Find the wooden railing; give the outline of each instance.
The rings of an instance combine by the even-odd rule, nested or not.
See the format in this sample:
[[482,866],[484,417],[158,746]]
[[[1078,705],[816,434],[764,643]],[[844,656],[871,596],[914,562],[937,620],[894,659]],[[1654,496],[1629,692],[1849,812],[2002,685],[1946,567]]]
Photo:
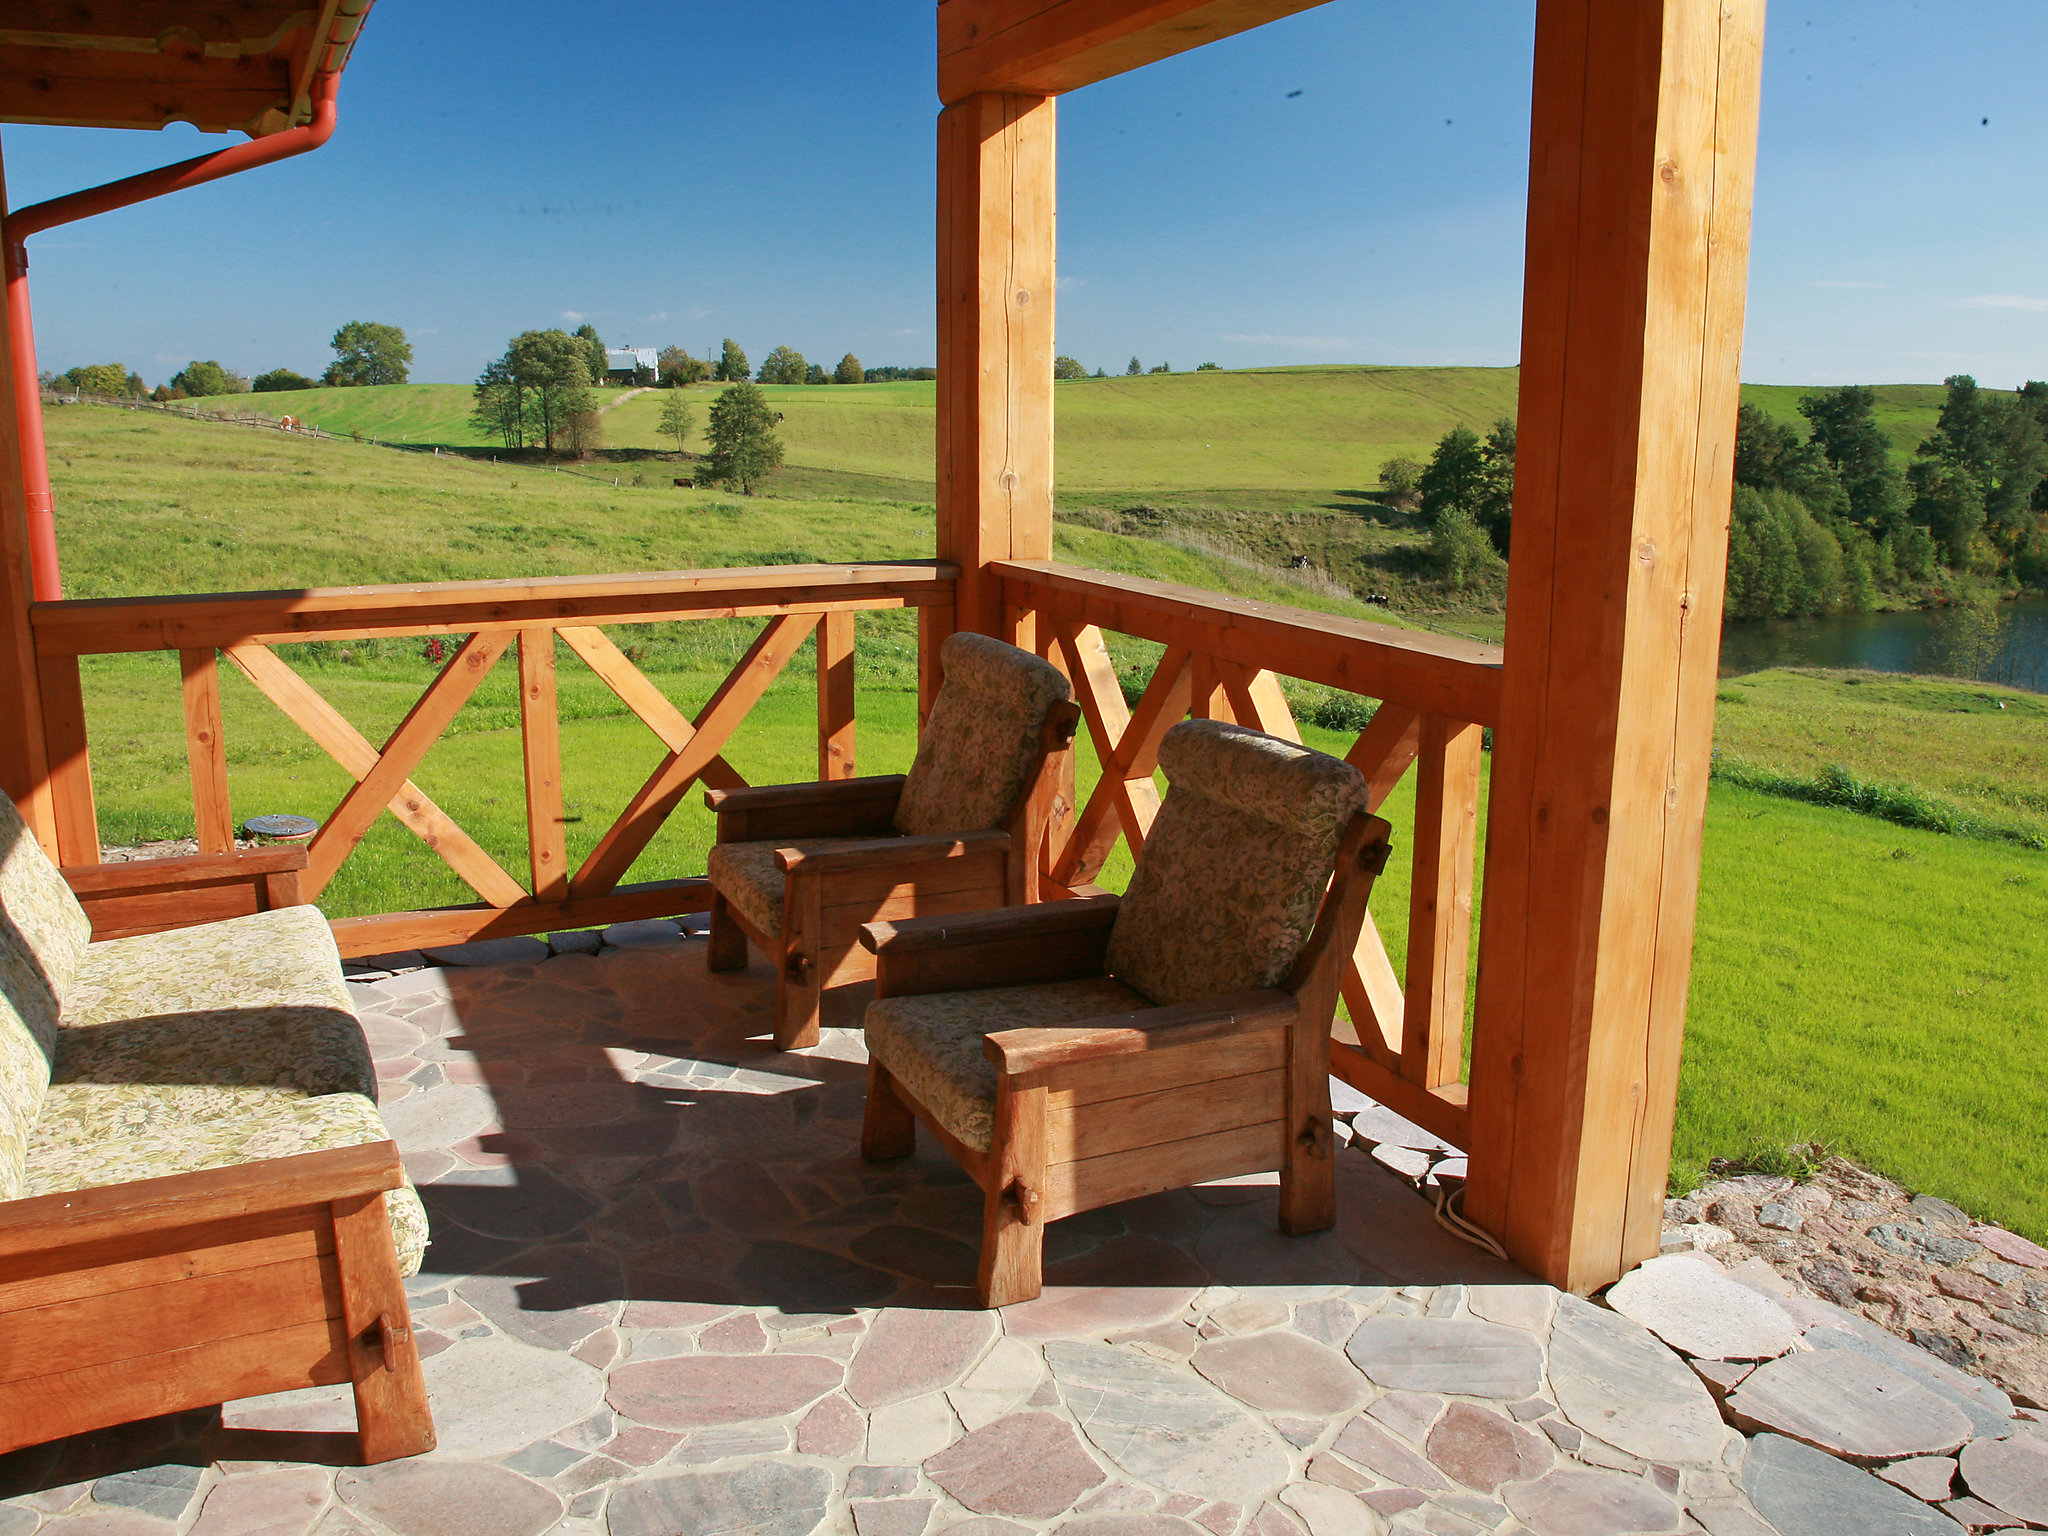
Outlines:
[[[1090,882],[1120,839],[1139,851],[1160,805],[1153,775],[1165,730],[1187,715],[1230,720],[1298,741],[1301,736],[1278,679],[1283,675],[1367,695],[1381,702],[1346,756],[1367,778],[1375,811],[1411,767],[1416,774],[1406,974],[1398,977],[1370,914],[1342,986],[1356,1039],[1333,1041],[1332,1068],[1339,1077],[1462,1149],[1472,1147],[1471,1114],[1462,1075],[1483,728],[1498,719],[1501,653],[1497,647],[1041,561],[995,562],[1013,639],[1061,664],[1071,678],[1104,769],[1080,814],[1056,829],[1047,872],[1063,886]],[[1128,705],[1105,643],[1105,631],[1138,637],[1166,647],[1136,705]]]
[[[341,919],[333,924],[344,954],[355,955],[703,910],[710,896],[702,878],[624,885],[620,881],[694,783],[731,788],[745,783],[721,755],[735,730],[809,636],[817,633],[819,778],[854,775],[854,612],[951,603],[957,570],[937,561],[849,565],[803,565],[671,573],[345,588],[35,604],[31,609],[50,757],[59,857],[66,864],[97,864],[101,853],[78,658],[84,655],[150,651],[179,653],[197,839],[204,854],[234,848],[217,655],[225,657],[355,781],[312,839],[304,890],[316,900],[384,809],[420,837],[480,899],[469,906]],[[498,863],[412,780],[419,763],[495,665],[517,647],[528,855],[524,881]],[[559,637],[660,740],[668,752],[579,867],[570,869],[565,836],[555,642]],[[465,637],[382,747],[373,745],[275,651],[278,643],[428,635]],[[694,717],[686,717],[599,627],[737,616],[768,618],[751,647]]]

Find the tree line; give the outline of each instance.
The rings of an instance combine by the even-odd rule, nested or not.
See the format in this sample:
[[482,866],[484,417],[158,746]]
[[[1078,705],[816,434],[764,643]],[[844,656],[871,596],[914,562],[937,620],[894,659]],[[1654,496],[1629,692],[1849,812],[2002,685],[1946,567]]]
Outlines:
[[214,360],[192,360],[166,381],[151,388],[140,374],[117,363],[78,366],[60,375],[44,375],[43,384],[55,388],[60,382],[82,393],[150,399],[160,402],[189,398],[206,398],[243,393],[310,389],[321,385],[345,387],[407,383],[413,352],[401,327],[353,320],[340,327],[330,341],[335,357],[318,381],[282,367],[248,378]]
[[[1935,428],[1901,472],[1876,415],[1876,394],[1869,386],[1844,386],[1799,397],[1805,432],[1751,403],[1740,405],[1737,424],[1725,614],[1733,619],[1806,616],[1874,609],[1886,594],[1922,600],[1948,598],[1975,587],[2048,589],[2048,383],[2032,381],[2011,395],[1984,391],[1969,374],[1951,375]],[[1398,456],[1381,465],[1381,497],[1392,505],[1420,511],[1430,530],[1428,558],[1435,574],[1454,590],[1500,589],[1510,551],[1516,431],[1514,419],[1502,416],[1483,438],[1462,423],[1442,435],[1426,464]]]
[[724,338],[718,360],[694,357],[683,347],[672,345],[660,350],[655,375],[640,382],[668,387],[710,381],[733,383],[750,381],[782,385],[836,385],[936,379],[935,367],[866,366],[852,353],[846,354],[830,372],[789,345],[778,346],[764,359],[757,372],[752,368],[746,353],[733,338]]

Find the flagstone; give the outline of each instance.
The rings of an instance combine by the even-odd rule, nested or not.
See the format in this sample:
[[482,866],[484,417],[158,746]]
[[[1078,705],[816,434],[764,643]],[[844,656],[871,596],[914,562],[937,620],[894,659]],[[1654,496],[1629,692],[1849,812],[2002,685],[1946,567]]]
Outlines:
[[685,1429],[778,1417],[799,1409],[840,1385],[843,1372],[838,1362],[814,1355],[788,1354],[741,1356],[696,1354],[624,1365],[611,1372],[605,1399],[619,1412],[640,1423],[662,1429]]
[[782,1455],[793,1447],[790,1431],[779,1422],[755,1421],[707,1427],[690,1432],[669,1459],[676,1464],[701,1465],[735,1458]]
[[1475,1285],[1464,1287],[1466,1306],[1473,1315],[1487,1321],[1524,1329],[1540,1337],[1549,1324],[1559,1293],[1550,1286],[1532,1282],[1524,1285]]
[[533,1536],[554,1526],[564,1511],[557,1494],[505,1468],[478,1462],[412,1459],[385,1463],[374,1467],[344,1470],[336,1479],[336,1491],[345,1503],[402,1536]]
[[193,1501],[203,1468],[175,1463],[143,1467],[100,1478],[93,1484],[93,1497],[96,1503],[132,1509],[137,1512],[176,1521],[182,1518]]
[[1398,1441],[1378,1424],[1363,1416],[1352,1419],[1338,1435],[1332,1446],[1336,1452],[1390,1482],[1432,1489],[1443,1489],[1449,1486],[1436,1469],[1426,1459]]
[[936,1503],[933,1499],[895,1498],[891,1499],[855,1501],[849,1506],[858,1536],[923,1536]]
[[1535,1536],[1640,1536],[1677,1530],[1683,1517],[1678,1505],[1644,1481],[1608,1472],[1558,1468],[1536,1481],[1511,1485],[1503,1492],[1507,1506]]
[[172,1536],[176,1528],[171,1522],[132,1509],[90,1508],[60,1516],[39,1528],[38,1536]]
[[1321,1483],[1295,1482],[1282,1489],[1279,1498],[1299,1516],[1311,1536],[1380,1536],[1381,1528],[1378,1515],[1355,1495]]
[[1362,1375],[1340,1353],[1296,1334],[1278,1331],[1207,1342],[1196,1351],[1191,1362],[1200,1374],[1238,1400],[1259,1410],[1333,1416],[1358,1407],[1370,1388]]
[[1020,1407],[1044,1378],[1044,1366],[1039,1353],[1021,1339],[999,1338],[990,1350],[947,1393],[948,1400],[966,1429],[973,1431]]
[[843,1256],[803,1244],[780,1240],[763,1240],[751,1244],[733,1269],[733,1282],[752,1299],[796,1312],[881,1305],[898,1287],[897,1278]]
[[893,1307],[879,1315],[862,1336],[846,1377],[846,1393],[861,1407],[872,1409],[938,1391],[959,1381],[998,1335],[998,1320],[993,1313],[977,1311],[919,1311]]
[[760,1353],[768,1347],[768,1337],[758,1317],[749,1312],[743,1312],[706,1327],[698,1336],[697,1342],[700,1350],[707,1353],[736,1354]]
[[1435,1467],[1465,1486],[1490,1493],[1504,1483],[1535,1478],[1548,1469],[1554,1459],[1548,1444],[1540,1437],[1501,1416],[1468,1403],[1453,1403],[1427,1437],[1427,1455]]
[[1177,1317],[1197,1295],[1194,1289],[1135,1286],[1123,1287],[1047,1287],[1041,1298],[1002,1309],[1003,1329],[1013,1337],[1042,1340],[1090,1337],[1149,1327]]
[[876,1461],[892,1463],[918,1463],[938,1453],[960,1436],[960,1428],[943,1393],[936,1392],[879,1408],[869,1415],[867,1454]]
[[1794,1440],[1766,1432],[1751,1442],[1742,1470],[1742,1485],[1754,1507],[1784,1536],[1869,1536],[1878,1531],[1890,1536],[1960,1536],[1962,1529],[1953,1519],[1858,1467]]
[[1537,1391],[1543,1372],[1543,1351],[1527,1331],[1492,1323],[1463,1319],[1373,1317],[1362,1324],[1345,1347],[1349,1358],[1376,1383],[1386,1387],[1498,1398],[1525,1397]]
[[1365,1278],[1362,1263],[1334,1230],[1292,1237],[1278,1230],[1272,1198],[1224,1212],[1196,1242],[1196,1256],[1215,1279],[1232,1286],[1352,1285]]
[[1252,1418],[1223,1393],[1159,1361],[1103,1345],[1060,1341],[1045,1346],[1046,1361],[1089,1440],[1127,1473],[1168,1490],[1243,1501],[1279,1484],[1288,1473],[1288,1455],[1270,1427]]
[[1055,1528],[1054,1536],[1203,1536],[1203,1529],[1187,1519],[1159,1511],[1117,1511],[1076,1515]]
[[1783,1354],[1797,1343],[1799,1327],[1775,1301],[1728,1278],[1720,1269],[1689,1255],[1668,1255],[1647,1261],[1611,1287],[1604,1298],[1612,1309],[1642,1325],[1673,1348],[1696,1357],[1730,1360],[1768,1360]]
[[1026,1412],[1013,1414],[969,1434],[923,1464],[923,1472],[955,1500],[976,1514],[1002,1514],[1042,1520],[1059,1514],[1108,1478],[1085,1449],[1071,1424],[1052,1413]]
[[511,1340],[496,1337],[462,1341],[423,1364],[439,1448],[452,1455],[495,1456],[507,1454],[588,1417],[603,1402],[604,1376],[564,1352],[539,1349]]
[[2005,1261],[2028,1268],[2040,1269],[2048,1268],[2048,1250],[2014,1233],[1992,1226],[1972,1226],[1968,1232],[1968,1236]]
[[[1559,1301],[1550,1341],[1549,1370],[1552,1393],[1566,1417],[1582,1431],[1633,1455],[1664,1463],[1711,1463],[1718,1458],[1728,1435],[1717,1407],[1703,1385],[1679,1359],[1640,1328],[1613,1313],[1566,1294]],[[1474,1395],[1521,1396],[1525,1393],[1470,1393]]]
[[225,1478],[209,1489],[187,1536],[302,1536],[313,1528],[331,1498],[335,1474],[324,1467],[297,1467]]
[[2035,1527],[2048,1526],[2048,1442],[2031,1436],[2016,1436],[2004,1439],[1975,1439],[1962,1450],[1959,1469],[1970,1494]]
[[1747,1377],[1725,1400],[1730,1421],[1747,1432],[1771,1431],[1865,1465],[1908,1457],[1953,1454],[1971,1437],[1971,1422],[1960,1410],[1918,1382],[1876,1360],[1848,1351],[1804,1352],[1767,1363]]
[[832,1491],[832,1475],[822,1467],[762,1460],[730,1469],[695,1472],[628,1483],[613,1493],[604,1509],[609,1536],[675,1536],[679,1533],[717,1533],[721,1536],[808,1536],[824,1519]]

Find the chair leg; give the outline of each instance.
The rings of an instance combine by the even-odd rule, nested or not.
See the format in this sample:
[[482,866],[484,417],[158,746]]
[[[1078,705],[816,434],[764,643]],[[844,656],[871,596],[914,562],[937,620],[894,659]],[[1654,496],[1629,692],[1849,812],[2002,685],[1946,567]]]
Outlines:
[[821,999],[820,969],[814,958],[793,944],[785,954],[778,978],[774,1038],[778,1050],[799,1050],[817,1046],[820,1038]]
[[1019,1201],[1017,1184],[985,1192],[983,1232],[978,1273],[978,1291],[983,1307],[996,1308],[1035,1299],[1043,1293],[1042,1264],[1044,1229],[1035,1197]]
[[382,1196],[373,1194],[331,1204],[331,1210],[362,1462],[365,1466],[433,1450],[436,1440],[406,1298]]
[[869,1161],[882,1161],[911,1156],[915,1150],[916,1119],[902,1100],[893,1077],[879,1062],[870,1060],[861,1141],[862,1156]]
[[712,971],[728,971],[744,969],[747,963],[747,937],[733,917],[724,896],[714,892],[712,903],[706,967]]
[[1286,1159],[1280,1174],[1279,1227],[1284,1234],[1298,1236],[1326,1230],[1336,1225],[1336,1206],[1332,1139],[1327,1116],[1309,1120],[1304,1130],[1288,1139]]

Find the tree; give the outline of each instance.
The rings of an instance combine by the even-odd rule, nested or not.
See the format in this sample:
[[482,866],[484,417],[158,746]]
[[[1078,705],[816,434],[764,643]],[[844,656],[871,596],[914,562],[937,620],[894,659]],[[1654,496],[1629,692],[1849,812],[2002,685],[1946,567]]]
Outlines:
[[252,385],[254,392],[279,392],[309,389],[315,387],[315,381],[286,368],[277,368],[256,376]]
[[172,388],[183,391],[185,396],[199,398],[242,393],[248,389],[247,382],[214,360],[200,361],[194,360],[170,379]]
[[1220,371],[1220,365],[1212,361],[1198,364],[1195,371]]
[[697,359],[679,345],[662,348],[658,355],[657,379],[660,384],[671,387],[703,381],[711,377],[713,367],[708,361]]
[[866,376],[865,371],[860,361],[855,355],[848,353],[840,361],[833,373],[833,383],[838,384],[860,384],[865,382]]
[[82,393],[116,396],[126,393],[130,375],[125,366],[117,363],[85,365],[67,370],[63,377],[73,389]]
[[508,448],[540,446],[550,450],[565,446],[583,453],[596,445],[596,396],[591,387],[585,340],[553,329],[525,332],[514,338],[503,357],[488,365],[476,383],[472,421],[482,430],[498,436]]
[[1891,462],[1889,441],[1877,426],[1874,414],[1875,394],[1868,386],[1848,386],[1801,397],[1798,408],[1811,424],[1811,440],[1834,470],[1847,500],[1849,516],[1875,530],[1890,529],[1903,520],[1905,505],[1898,474]]
[[1130,360],[1125,371],[1125,375],[1130,377],[1141,376],[1145,370],[1139,359],[1134,355]]
[[1055,356],[1053,373],[1055,380],[1069,380],[1087,377],[1087,371],[1081,363],[1071,357],[1063,356]]
[[336,357],[326,371],[323,382],[329,385],[360,386],[406,383],[413,353],[402,329],[394,326],[353,320],[341,326],[330,341]]
[[750,378],[751,370],[746,355],[732,338],[724,338],[721,358],[714,371],[714,379],[724,382],[741,382]]
[[1150,374],[1171,374],[1173,371],[1169,362],[1163,362],[1150,368],[1147,372]]
[[1424,467],[1412,458],[1397,456],[1384,461],[1380,467],[1380,486],[1384,498],[1388,503],[1404,509],[1412,510],[1419,505],[1419,481]]
[[127,377],[125,384],[126,393],[131,397],[140,398],[148,394],[149,389],[145,381],[139,373],[131,372]]
[[524,384],[513,371],[509,355],[490,362],[475,383],[471,423],[481,432],[498,437],[507,449],[524,448],[531,425],[525,398]]
[[814,363],[808,363],[803,382],[807,385],[824,385],[830,382],[821,365]]
[[708,425],[709,463],[703,478],[714,484],[725,484],[751,496],[757,483],[782,463],[783,447],[774,431],[775,417],[757,386],[740,381],[724,391],[710,408]]
[[675,437],[678,455],[685,451],[687,436],[694,423],[694,406],[680,389],[673,389],[666,394],[657,428],[665,436]]
[[1443,435],[1417,482],[1422,512],[1435,524],[1452,507],[1460,509],[1475,521],[1486,480],[1486,464],[1479,437],[1461,423]]
[[1514,482],[1517,426],[1514,417],[1502,417],[1498,418],[1479,449],[1484,469],[1477,503],[1473,510],[1475,521],[1487,534],[1499,554],[1506,559],[1509,551]]
[[572,334],[572,338],[580,343],[588,382],[594,384],[603,382],[609,372],[607,350],[594,326],[584,321]]
[[765,359],[756,376],[759,382],[767,384],[798,385],[805,384],[808,366],[801,353],[788,346],[778,346]]

